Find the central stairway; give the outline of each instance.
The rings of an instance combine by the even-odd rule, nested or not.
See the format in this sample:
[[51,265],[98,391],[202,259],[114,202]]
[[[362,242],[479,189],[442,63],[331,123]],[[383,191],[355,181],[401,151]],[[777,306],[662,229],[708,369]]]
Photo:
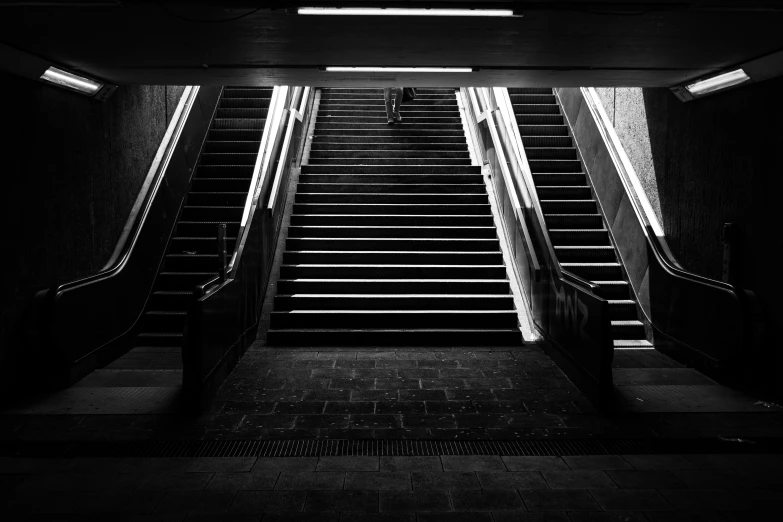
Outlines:
[[517,345],[522,341],[514,303],[480,166],[472,166],[454,89],[419,89],[416,101],[402,107],[402,123],[387,125],[381,89],[322,89],[308,164],[302,166],[267,340],[270,345]]

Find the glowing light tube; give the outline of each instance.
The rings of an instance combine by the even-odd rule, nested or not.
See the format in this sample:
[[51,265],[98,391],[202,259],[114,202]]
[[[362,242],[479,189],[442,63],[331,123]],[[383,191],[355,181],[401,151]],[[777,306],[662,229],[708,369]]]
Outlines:
[[323,7],[300,7],[297,12],[301,15],[352,15],[375,16],[441,16],[464,17],[509,17],[514,16],[513,10],[499,9],[442,9],[434,8],[430,9],[416,8],[345,8]]
[[59,69],[55,67],[50,67],[39,79],[64,87],[78,91],[85,94],[92,95],[98,92],[103,86],[103,84]]
[[732,71],[687,85],[686,88],[691,94],[695,96],[707,94],[716,91],[737,85],[746,81],[750,80],[749,76],[741,69],[737,69]]
[[474,71],[471,67],[456,67],[353,67],[329,66],[324,69],[328,72],[415,72],[438,73],[469,73]]

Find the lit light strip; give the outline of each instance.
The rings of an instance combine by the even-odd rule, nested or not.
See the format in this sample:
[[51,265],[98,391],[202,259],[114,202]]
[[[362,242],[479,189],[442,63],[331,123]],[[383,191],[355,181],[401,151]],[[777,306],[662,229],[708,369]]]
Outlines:
[[64,87],[78,91],[85,94],[92,95],[99,91],[103,86],[103,84],[59,69],[55,67],[50,67],[39,79]]
[[452,68],[446,67],[353,67],[329,66],[324,69],[328,72],[414,72],[437,73],[468,73],[473,72],[473,68],[462,68],[456,67]]
[[738,69],[710,78],[696,82],[685,87],[694,96],[702,95],[737,85],[746,81],[750,80],[750,77],[745,73],[743,69]]
[[353,15],[376,16],[441,16],[464,17],[509,17],[514,16],[513,10],[501,9],[442,9],[404,8],[348,8],[318,7],[300,7],[297,12],[301,15]]

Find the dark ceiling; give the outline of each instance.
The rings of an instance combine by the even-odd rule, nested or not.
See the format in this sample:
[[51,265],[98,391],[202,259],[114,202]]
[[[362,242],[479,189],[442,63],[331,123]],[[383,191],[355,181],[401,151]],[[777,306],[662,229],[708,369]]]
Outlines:
[[[515,2],[381,2],[388,6],[436,6],[460,4],[476,7],[507,5],[519,10],[521,17],[505,18],[383,17],[355,16],[300,16],[284,8],[325,3],[225,1],[181,2],[59,2],[68,6],[52,7],[56,2],[0,2],[0,42],[44,59],[117,84],[243,84],[252,85],[297,84],[328,86],[348,85],[367,86],[398,81],[410,85],[602,86],[670,86],[783,49],[783,2],[725,1],[701,2],[561,1]],[[363,66],[479,66],[477,72],[444,74],[330,73],[318,69],[328,65]],[[329,2],[346,6],[353,2]]]

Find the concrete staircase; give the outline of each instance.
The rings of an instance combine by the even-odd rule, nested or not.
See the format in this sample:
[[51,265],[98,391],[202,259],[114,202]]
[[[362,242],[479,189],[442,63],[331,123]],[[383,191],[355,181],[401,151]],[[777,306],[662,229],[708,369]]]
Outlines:
[[522,342],[513,301],[480,168],[471,164],[454,89],[420,89],[415,101],[402,107],[402,123],[387,125],[381,89],[323,89],[308,164],[302,166],[268,336],[269,345],[514,345]]

